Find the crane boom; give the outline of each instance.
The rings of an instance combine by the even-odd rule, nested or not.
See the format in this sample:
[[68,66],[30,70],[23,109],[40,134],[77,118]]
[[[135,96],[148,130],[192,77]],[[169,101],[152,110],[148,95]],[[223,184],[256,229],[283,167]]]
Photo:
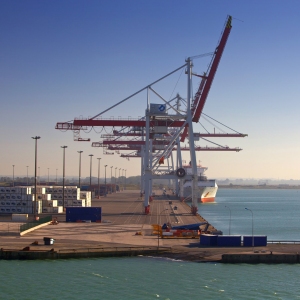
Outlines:
[[225,46],[231,30],[232,26],[231,24],[232,18],[231,16],[228,16],[224,31],[223,32],[220,42],[215,51],[211,66],[206,80],[203,89],[203,91],[199,99],[199,101],[194,113],[193,118],[193,122],[198,122],[205,104],[212,83],[217,69],[223,53]]

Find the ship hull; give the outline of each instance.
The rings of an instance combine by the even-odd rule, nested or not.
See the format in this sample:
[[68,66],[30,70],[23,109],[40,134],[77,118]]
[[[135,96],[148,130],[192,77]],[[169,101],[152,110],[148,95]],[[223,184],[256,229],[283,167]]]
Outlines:
[[[217,193],[218,187],[215,181],[216,180],[210,180],[206,181],[199,181],[198,184],[198,189],[196,190],[197,198],[199,203],[210,203],[215,202],[216,195]],[[184,197],[186,202],[191,201],[191,196],[192,192],[191,185],[192,184],[186,183],[184,187]]]

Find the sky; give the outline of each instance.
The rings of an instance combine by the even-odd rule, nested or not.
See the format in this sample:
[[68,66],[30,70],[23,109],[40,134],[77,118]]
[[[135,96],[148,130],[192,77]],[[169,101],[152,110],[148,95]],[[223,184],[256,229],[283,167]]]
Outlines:
[[[249,135],[245,138],[210,139],[213,143],[243,148],[241,152],[197,152],[197,160],[208,169],[206,173],[209,178],[255,178],[300,179],[300,140],[299,136],[300,86],[300,38],[299,1],[255,0],[248,1],[228,0],[205,1],[149,0],[110,0],[34,1],[0,1],[0,40],[1,44],[0,67],[0,136],[1,142],[0,175],[11,176],[14,168],[15,176],[25,176],[28,165],[29,175],[34,175],[34,141],[31,137],[38,136],[38,164],[41,176],[46,176],[49,168],[50,177],[54,177],[58,168],[58,176],[62,176],[63,158],[62,146],[66,145],[66,176],[78,176],[79,155],[77,151],[82,150],[82,177],[90,176],[90,154],[93,154],[92,175],[97,176],[97,158],[101,158],[100,177],[104,177],[104,166],[127,170],[127,176],[140,175],[140,159],[127,160],[117,155],[103,155],[103,148],[92,148],[91,143],[74,141],[72,132],[61,132],[55,129],[56,123],[94,116],[184,64],[187,57],[213,52],[221,36],[227,16],[233,16],[231,32],[204,108],[204,113],[241,133]],[[102,117],[136,118],[145,115],[146,95],[142,93],[107,113]],[[185,95],[186,79],[184,73],[178,72],[164,83],[158,84],[157,89],[168,100],[177,93]],[[89,137],[94,142],[100,141],[100,133],[110,133],[112,128],[94,128],[88,133],[83,133],[81,137]],[[193,71],[199,74],[206,71],[210,58],[194,59]],[[206,141],[201,140],[199,146],[215,146]],[[194,93],[200,80],[193,78]],[[197,123],[193,131],[200,132],[203,128]],[[190,160],[186,152],[183,159]]]

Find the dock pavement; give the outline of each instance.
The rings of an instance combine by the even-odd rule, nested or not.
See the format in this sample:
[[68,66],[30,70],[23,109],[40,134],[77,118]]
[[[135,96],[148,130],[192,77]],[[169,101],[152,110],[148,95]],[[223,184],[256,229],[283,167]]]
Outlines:
[[[172,226],[197,223],[207,221],[200,216],[191,214],[189,205],[171,196],[163,196],[157,190],[155,199],[150,203],[150,212],[147,216],[144,212],[143,200],[137,190],[128,190],[106,195],[108,196],[92,200],[92,206],[102,208],[102,223],[90,223],[86,222],[72,223],[65,222],[65,214],[53,215],[58,221],[58,225],[48,225],[28,233],[23,236],[14,233],[6,234],[1,230],[1,226],[13,228],[13,224],[4,215],[0,216],[0,251],[22,251],[26,249],[34,253],[49,251],[60,254],[74,254],[66,257],[81,257],[100,256],[100,252],[116,257],[118,252],[128,254],[132,253],[164,256],[176,259],[203,262],[221,261],[222,255],[241,254],[247,255],[288,254],[297,254],[300,249],[300,245],[271,244],[265,247],[250,247],[228,248],[208,247],[200,246],[199,239],[169,238],[160,239],[152,230],[152,224],[158,224],[171,223]],[[54,241],[53,245],[44,245],[43,237],[51,237]],[[211,224],[208,230],[213,231],[218,230]]]

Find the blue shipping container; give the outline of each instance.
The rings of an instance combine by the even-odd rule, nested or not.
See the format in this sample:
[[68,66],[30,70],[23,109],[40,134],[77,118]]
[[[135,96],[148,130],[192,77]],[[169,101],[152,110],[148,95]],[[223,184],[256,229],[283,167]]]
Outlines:
[[217,235],[205,234],[201,234],[200,237],[200,245],[207,246],[217,246],[217,241],[218,237]]
[[[253,236],[254,245],[253,246],[259,247],[260,246],[267,246],[267,236]],[[252,236],[244,236],[243,239],[243,246],[246,247],[252,247],[252,240]]]
[[224,235],[222,236],[218,236],[217,242],[217,246],[222,247],[240,247],[241,245],[241,236],[237,235]]
[[101,222],[102,218],[102,208],[100,207],[67,207],[66,210],[66,222],[75,222],[82,221]]

